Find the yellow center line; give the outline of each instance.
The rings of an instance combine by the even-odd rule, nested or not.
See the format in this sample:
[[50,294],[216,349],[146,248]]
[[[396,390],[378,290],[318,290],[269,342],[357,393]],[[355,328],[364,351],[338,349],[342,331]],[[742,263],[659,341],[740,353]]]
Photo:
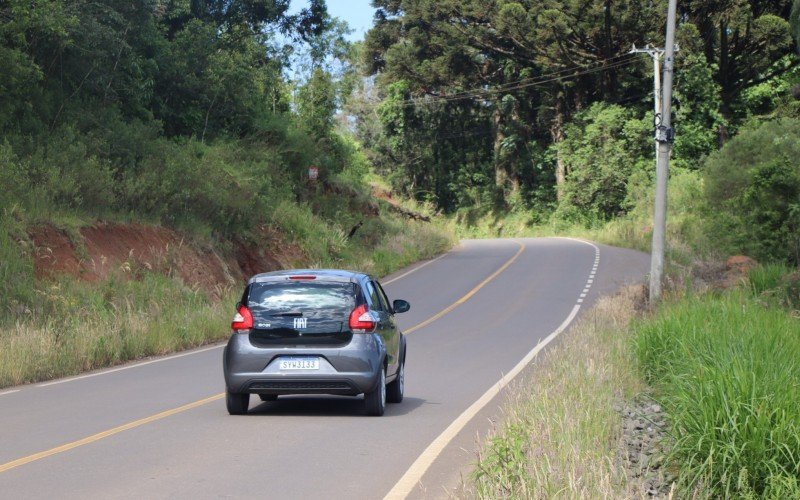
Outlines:
[[[48,450],[37,453],[0,465],[0,474],[17,467],[77,448],[81,446],[93,443],[116,434],[154,422],[176,414],[184,412],[223,398],[225,393],[222,393],[147,417],[74,441]],[[445,315],[474,296],[478,291],[504,271],[521,255],[525,248],[524,244],[514,241],[520,247],[516,254],[507,261],[498,269],[462,297],[442,311],[409,329],[404,332],[408,334],[426,326]]]
[[207,398],[150,416],[77,440],[48,450],[37,453],[0,465],[0,473],[54,455],[65,452],[78,447],[98,441],[105,438],[176,414],[195,408],[224,397],[224,392]]
[[447,314],[468,300],[487,284],[494,279],[505,270],[522,254],[525,249],[524,245],[517,241],[513,241],[520,247],[516,254],[507,261],[498,269],[466,294],[445,309],[422,322],[404,331],[405,334],[410,334],[417,330],[426,326]]

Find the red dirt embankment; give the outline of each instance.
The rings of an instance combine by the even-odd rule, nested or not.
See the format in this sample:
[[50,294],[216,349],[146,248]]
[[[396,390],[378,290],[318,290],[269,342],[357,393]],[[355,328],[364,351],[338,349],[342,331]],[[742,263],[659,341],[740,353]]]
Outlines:
[[[180,278],[194,288],[211,291],[217,287],[233,285],[254,274],[287,267],[302,261],[304,256],[298,247],[284,244],[277,235],[265,228],[258,235],[263,241],[256,245],[238,241],[233,241],[233,251],[223,254],[209,245],[189,241],[177,232],[169,228],[139,224],[124,224],[99,222],[70,234],[49,224],[42,225],[28,231],[34,250],[33,255],[36,277],[40,279],[66,274],[91,282],[102,280],[113,274],[134,277],[143,271],[153,271]],[[280,254],[269,249],[281,249]]]

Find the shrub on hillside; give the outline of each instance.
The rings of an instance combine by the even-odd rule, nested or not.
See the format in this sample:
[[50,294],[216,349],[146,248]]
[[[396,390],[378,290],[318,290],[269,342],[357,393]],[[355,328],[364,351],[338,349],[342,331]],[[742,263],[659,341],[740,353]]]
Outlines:
[[568,173],[558,214],[563,214],[567,220],[573,220],[579,215],[588,220],[607,220],[626,212],[627,185],[631,175],[650,166],[652,161],[652,142],[646,140],[650,134],[650,126],[646,120],[636,118],[631,111],[621,106],[597,103],[581,114],[566,128],[566,138],[559,147],[559,153],[567,166]]
[[765,123],[756,129],[743,131],[720,150],[709,157],[704,170],[706,194],[713,213],[711,231],[728,251],[748,254],[762,261],[783,261],[796,265],[800,264],[800,165],[796,162],[800,154],[800,119],[782,119]]

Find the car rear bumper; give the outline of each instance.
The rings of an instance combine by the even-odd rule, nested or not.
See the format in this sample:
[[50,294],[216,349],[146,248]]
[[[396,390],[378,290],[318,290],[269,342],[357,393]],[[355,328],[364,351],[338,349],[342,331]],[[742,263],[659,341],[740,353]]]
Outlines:
[[[321,347],[257,347],[250,342],[248,334],[237,333],[232,335],[224,351],[223,368],[227,390],[234,393],[253,393],[273,395],[290,394],[326,394],[355,395],[374,390],[386,353],[385,346],[377,334],[356,334],[349,343],[343,346]],[[319,358],[319,370],[297,370],[281,371],[279,367],[280,357],[310,356]]]

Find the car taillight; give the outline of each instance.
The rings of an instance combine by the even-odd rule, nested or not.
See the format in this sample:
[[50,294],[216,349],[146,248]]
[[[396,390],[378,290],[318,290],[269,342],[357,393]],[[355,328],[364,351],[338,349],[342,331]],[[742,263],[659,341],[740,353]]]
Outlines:
[[366,305],[362,304],[354,309],[350,314],[349,323],[350,329],[357,333],[364,333],[373,330],[376,325],[375,317],[373,315],[368,309]]
[[254,324],[252,314],[250,310],[244,305],[240,305],[238,310],[233,319],[231,324],[231,328],[236,332],[252,329]]
[[316,276],[312,275],[298,275],[294,276],[290,276],[289,279],[292,280],[312,280],[316,279]]

